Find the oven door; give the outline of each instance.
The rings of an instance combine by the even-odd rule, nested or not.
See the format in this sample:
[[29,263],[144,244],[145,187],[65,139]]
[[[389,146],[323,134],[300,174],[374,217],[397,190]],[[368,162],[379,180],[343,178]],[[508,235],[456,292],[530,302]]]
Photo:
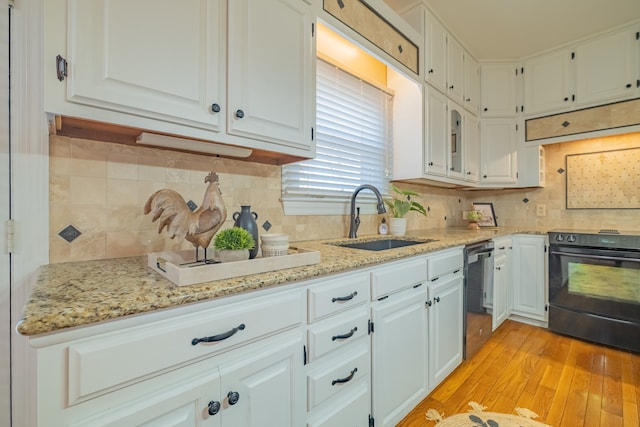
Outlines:
[[628,250],[617,250],[556,245],[550,245],[549,264],[549,305],[565,309],[640,323],[640,251]]

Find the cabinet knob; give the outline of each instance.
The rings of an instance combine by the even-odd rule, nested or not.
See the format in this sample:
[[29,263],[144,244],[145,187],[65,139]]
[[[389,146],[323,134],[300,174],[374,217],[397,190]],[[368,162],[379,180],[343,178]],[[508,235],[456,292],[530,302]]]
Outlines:
[[220,411],[221,405],[219,401],[210,401],[208,404],[208,414],[211,416],[215,415]]
[[429,166],[433,166],[435,164],[433,162],[429,162],[428,164]]
[[569,97],[565,97],[564,100],[566,103],[569,99]]
[[448,89],[453,90],[454,89],[454,85],[452,85],[448,87],[450,88]]
[[466,102],[470,102],[471,100],[471,98],[467,98],[466,101]]
[[471,175],[471,171],[467,171],[467,175]]
[[440,302],[440,297],[435,297],[434,300],[437,304],[438,303]]
[[239,109],[237,111],[236,109],[235,116],[236,118],[241,119],[244,117],[244,113],[243,110]]
[[230,391],[227,396],[229,404],[230,405],[235,405],[239,400],[239,393],[237,392]]
[[215,103],[214,102],[211,106],[211,111],[215,113],[217,113],[221,111],[221,108],[219,104]]
[[428,73],[431,74],[435,71],[431,68],[431,69],[428,70]]
[[626,86],[626,88],[631,88],[632,86],[631,82],[630,84],[629,82]]
[[427,300],[425,303],[425,305],[429,306],[430,307],[432,306],[432,302],[431,300]]
[[487,178],[487,175],[483,175],[483,178]]
[[496,270],[501,270],[501,267],[496,267]]
[[488,108],[484,107],[486,108],[482,109],[486,112],[487,110],[488,112]]

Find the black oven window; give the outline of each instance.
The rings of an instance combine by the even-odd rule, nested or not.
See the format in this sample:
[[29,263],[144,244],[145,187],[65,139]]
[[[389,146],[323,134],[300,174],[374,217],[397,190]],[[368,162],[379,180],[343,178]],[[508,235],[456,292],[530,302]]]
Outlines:
[[631,303],[640,304],[640,271],[636,268],[628,268],[617,266],[610,266],[577,262],[568,262],[568,293],[608,300],[614,300]]

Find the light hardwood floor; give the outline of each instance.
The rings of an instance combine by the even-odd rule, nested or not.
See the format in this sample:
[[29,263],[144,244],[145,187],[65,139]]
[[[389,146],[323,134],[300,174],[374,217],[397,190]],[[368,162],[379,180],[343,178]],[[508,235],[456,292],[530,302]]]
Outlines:
[[604,426],[640,427],[640,355],[610,348],[555,334],[545,329],[507,320],[494,333],[492,337],[474,357],[464,362],[407,416],[396,427],[432,427],[435,422],[426,420],[425,413],[430,407],[447,416],[468,411],[468,401],[475,401],[487,407],[486,411],[513,413],[516,407],[528,408],[540,416],[535,420],[557,427]]

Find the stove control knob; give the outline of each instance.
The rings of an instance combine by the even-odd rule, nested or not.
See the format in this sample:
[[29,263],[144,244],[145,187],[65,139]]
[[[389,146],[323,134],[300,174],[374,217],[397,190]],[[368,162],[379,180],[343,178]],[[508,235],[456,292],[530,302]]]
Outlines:
[[577,239],[575,235],[569,235],[567,238],[567,242],[572,243],[576,242]]
[[564,236],[561,234],[557,234],[559,235],[556,235],[555,240],[559,242],[565,241],[564,240]]

